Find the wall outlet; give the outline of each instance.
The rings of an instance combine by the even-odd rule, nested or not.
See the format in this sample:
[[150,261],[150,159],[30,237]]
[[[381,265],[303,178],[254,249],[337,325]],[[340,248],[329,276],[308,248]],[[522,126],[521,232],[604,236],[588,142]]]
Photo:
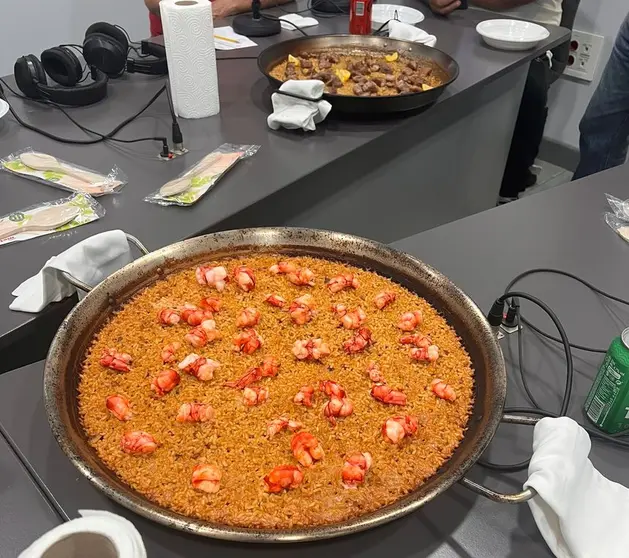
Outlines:
[[591,82],[594,78],[595,73],[604,44],[605,39],[603,36],[587,33],[581,31],[573,30],[570,45],[570,50],[567,67],[564,72],[565,74],[582,80]]

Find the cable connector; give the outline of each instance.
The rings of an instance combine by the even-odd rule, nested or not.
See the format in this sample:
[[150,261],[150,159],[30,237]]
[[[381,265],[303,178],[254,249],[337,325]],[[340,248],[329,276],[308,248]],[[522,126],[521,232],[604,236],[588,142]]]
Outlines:
[[506,328],[517,328],[517,315],[520,307],[518,299],[514,297],[511,301],[508,306],[507,311],[503,316],[502,325]]
[[503,318],[504,307],[505,303],[503,297],[497,299],[492,305],[490,311],[487,316],[487,319],[490,325],[496,336],[498,335]]
[[175,120],[172,124],[172,133],[173,151],[178,154],[182,154],[187,151],[184,146],[183,139],[183,135],[180,128],[179,123]]

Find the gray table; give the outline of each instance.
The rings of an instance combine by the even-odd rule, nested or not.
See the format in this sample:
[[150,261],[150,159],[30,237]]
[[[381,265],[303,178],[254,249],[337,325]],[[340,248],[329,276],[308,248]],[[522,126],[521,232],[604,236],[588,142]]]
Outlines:
[[[571,271],[620,296],[629,297],[626,279],[629,269],[629,246],[607,227],[601,217],[605,207],[604,192],[629,197],[629,165],[468,218],[401,241],[395,246],[426,260],[451,277],[485,309],[501,294],[507,282],[518,273],[531,267],[552,266]],[[550,553],[537,530],[527,506],[500,505],[478,497],[458,485],[414,514],[372,531],[334,541],[300,546],[297,552],[306,558],[320,558],[329,554],[367,558],[387,556],[484,558],[549,557]],[[185,536],[150,523],[108,501],[79,475],[62,454],[51,435],[44,414],[41,391],[42,363],[0,376],[0,421],[7,429],[69,515],[74,516],[80,507],[104,508],[130,517],[142,532],[151,557],[184,557],[213,553],[227,558],[245,555],[253,550],[260,556],[294,556],[297,551],[289,547],[253,547]],[[519,287],[544,299],[559,313],[573,342],[605,347],[629,320],[629,310],[604,302],[568,279],[538,275],[525,280]],[[560,350],[526,333],[525,338],[526,369],[542,405],[556,410],[566,368]],[[531,430],[523,427],[502,426],[489,453],[493,459],[504,462],[519,461],[530,455]],[[581,406],[602,357],[575,351],[575,397],[569,413],[577,420],[583,420]],[[595,442],[591,457],[595,465],[610,478],[629,486],[626,452]],[[474,480],[505,491],[518,491],[525,478],[525,473],[498,475],[475,466],[468,475]],[[508,403],[527,406],[513,368],[514,338],[502,341],[509,372]],[[523,303],[524,313],[543,328],[548,326],[542,318]]]
[[[121,194],[99,199],[108,211],[104,219],[73,231],[0,248],[0,353],[4,371],[21,355],[43,358],[53,332],[72,304],[70,300],[37,316],[8,311],[12,289],[35,272],[50,258],[82,239],[105,230],[120,228],[141,238],[151,250],[210,230],[258,225],[290,225],[337,229],[389,242],[490,207],[495,202],[529,60],[565,39],[567,31],[552,27],[550,37],[534,50],[518,53],[496,51],[482,44],[474,29],[478,20],[492,15],[469,10],[446,19],[428,15],[421,27],[439,37],[439,47],[456,58],[462,69],[459,77],[437,104],[422,113],[402,118],[349,121],[332,118],[312,134],[267,129],[269,87],[253,60],[219,61],[221,114],[205,120],[180,121],[190,154],[169,163],[156,161],[154,144],[75,146],[62,145],[21,128],[9,117],[0,120],[0,152],[2,156],[27,146],[103,171],[116,164],[126,172],[130,183]],[[191,208],[163,207],[142,202],[147,195],[223,142],[260,144],[262,148],[255,157],[239,165],[205,199]],[[133,113],[163,85],[163,79],[135,75],[112,81],[107,102],[71,111],[81,124],[105,132]],[[0,172],[0,207],[3,213],[62,196],[64,192]],[[14,106],[30,123],[66,137],[83,137],[60,112],[13,99]],[[165,98],[158,101],[140,118],[119,135],[124,138],[170,134],[170,119]],[[279,36],[259,41],[261,47],[220,53],[220,58],[257,54],[265,44],[295,37],[297,32],[283,31]],[[323,19],[313,33],[346,32],[347,18]],[[27,337],[37,330],[37,341]]]
[[41,535],[61,523],[60,519],[40,493],[36,486],[6,442],[0,434],[0,555],[7,557],[14,557]]

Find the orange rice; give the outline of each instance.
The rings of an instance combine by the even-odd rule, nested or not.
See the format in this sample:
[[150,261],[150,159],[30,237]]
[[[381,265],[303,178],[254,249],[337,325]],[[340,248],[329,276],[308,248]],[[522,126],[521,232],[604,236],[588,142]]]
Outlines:
[[[234,526],[265,528],[287,528],[336,522],[368,513],[397,500],[423,483],[450,457],[464,435],[473,400],[473,372],[471,361],[455,332],[428,302],[393,282],[374,273],[335,262],[310,258],[290,258],[291,263],[310,268],[316,275],[316,287],[296,287],[283,275],[274,275],[267,270],[282,257],[263,255],[207,263],[226,266],[230,274],[238,264],[253,268],[257,287],[245,294],[231,278],[223,294],[197,283],[194,269],[177,272],[140,292],[107,322],[95,338],[86,357],[79,386],[79,409],[86,435],[104,463],[127,484],[157,504],[185,515]],[[265,492],[263,477],[276,466],[297,463],[290,449],[291,432],[284,431],[270,439],[266,435],[268,423],[282,414],[305,424],[305,430],[316,436],[326,453],[323,460],[304,470],[304,480],[298,488],[273,495]],[[214,317],[223,338],[198,350],[191,347],[182,339],[191,327],[184,323],[169,327],[158,324],[156,317],[159,308],[194,304],[209,295],[221,298],[222,308]],[[330,379],[342,385],[355,406],[353,414],[332,427],[321,410],[328,398],[317,391],[313,409],[293,403],[293,398],[303,385]],[[150,388],[150,381],[163,368],[174,368],[189,352],[220,361],[222,365],[210,382],[202,382],[182,372],[179,387],[159,399]],[[256,407],[243,406],[241,391],[224,387],[223,382],[237,378],[271,354],[282,363],[278,376],[257,382],[269,388],[270,400]],[[396,326],[403,311],[422,310],[425,319],[419,331],[430,336],[441,352],[438,361],[429,364],[410,360],[407,347],[399,343],[401,332]],[[332,302],[365,309],[375,343],[362,353],[347,355],[341,344],[355,333],[339,326],[339,318],[330,309]],[[261,311],[262,319],[255,328],[265,341],[263,347],[251,356],[233,352],[232,338],[238,331],[234,321],[239,312],[250,305]],[[290,302],[308,291],[314,298],[318,316],[303,327],[294,324],[287,312],[264,303],[266,294],[278,294]],[[366,369],[371,360],[378,363],[389,386],[407,393],[408,403],[403,407],[387,405],[372,399]],[[364,483],[355,490],[343,489],[340,473],[346,453],[370,452],[374,460]],[[380,429],[387,418],[401,415],[416,415],[421,423],[417,434],[395,445],[384,440]],[[323,362],[297,361],[291,351],[294,340],[320,336],[333,351]],[[153,434],[160,446],[153,454],[141,456],[125,454],[119,445],[123,434],[135,429]],[[200,463],[214,464],[223,473],[219,491],[213,495],[198,491],[191,486],[191,470]],[[174,421],[181,403],[196,402],[210,403],[217,415],[213,422],[195,424]],[[98,364],[102,352],[109,347],[133,356],[132,371],[120,374]],[[116,393],[130,399],[133,419],[121,423],[105,408],[106,397]],[[324,284],[330,278],[349,271],[359,278],[360,288],[331,294]],[[434,378],[441,378],[456,390],[456,402],[438,399],[429,388]],[[175,363],[162,365],[161,348],[173,341],[183,342]],[[373,296],[385,289],[396,292],[397,300],[383,310],[376,309]]]

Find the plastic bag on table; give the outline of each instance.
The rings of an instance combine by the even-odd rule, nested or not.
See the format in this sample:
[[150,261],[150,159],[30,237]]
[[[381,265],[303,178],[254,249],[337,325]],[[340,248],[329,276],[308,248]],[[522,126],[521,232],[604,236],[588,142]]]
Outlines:
[[0,160],[0,167],[6,171],[45,184],[68,191],[88,194],[94,197],[119,192],[127,182],[127,178],[117,166],[113,167],[107,175],[59,159],[51,155],[34,151],[30,147],[14,153]]
[[605,194],[607,200],[614,214],[617,217],[626,221],[629,221],[629,200],[622,200],[609,194]]
[[618,218],[615,214],[607,212],[604,217],[607,224],[626,241],[629,242],[629,222]]
[[195,203],[209,190],[239,161],[255,154],[261,146],[255,145],[237,145],[225,143],[207,155],[194,165],[176,178],[163,185],[160,189],[146,197],[145,201],[162,205],[170,205],[189,206]]
[[[105,215],[105,209],[93,198],[87,194],[78,193],[68,197],[42,203],[25,208],[0,217],[0,246],[30,239],[67,230],[95,221]],[[59,222],[58,227],[46,228],[51,221]],[[59,210],[65,207],[67,211],[64,216],[63,210],[59,215]],[[53,207],[55,215],[51,215]],[[37,221],[39,215],[40,222]]]

